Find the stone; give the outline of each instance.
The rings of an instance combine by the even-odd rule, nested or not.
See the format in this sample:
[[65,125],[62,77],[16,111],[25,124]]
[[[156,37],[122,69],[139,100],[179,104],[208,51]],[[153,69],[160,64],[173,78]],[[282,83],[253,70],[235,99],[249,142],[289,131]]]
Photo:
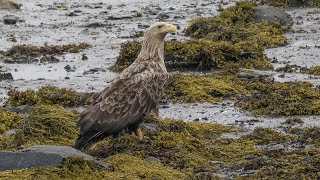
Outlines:
[[20,9],[21,5],[18,4],[14,2],[7,0],[0,0],[0,9]]
[[113,169],[110,164],[95,160],[95,158],[89,155],[71,147],[65,146],[57,146],[41,145],[33,146],[18,152],[0,152],[0,157],[1,161],[0,166],[0,171],[13,170],[29,168],[41,167],[52,166],[56,167],[60,166],[64,158],[73,157],[79,157],[91,161],[95,162],[99,167],[107,169]]
[[217,179],[221,180],[228,179],[228,177],[226,175],[222,174],[215,173],[211,172],[200,172],[196,174],[195,175],[196,179]]
[[28,105],[20,105],[22,106],[18,106],[9,108],[7,109],[11,112],[22,113],[26,113],[30,111],[31,109],[32,108]]
[[13,77],[11,73],[0,73],[0,81],[7,80],[13,80]]
[[11,24],[9,25],[16,24],[16,22],[17,22],[19,18],[15,16],[11,15],[7,15],[3,17],[4,23],[7,24]]
[[159,159],[152,156],[149,156],[145,158],[146,161],[151,162],[160,162],[160,160]]
[[259,23],[260,22],[264,20],[265,20],[272,23],[278,23],[282,26],[284,26],[291,27],[293,24],[294,23],[292,17],[286,12],[282,10],[271,6],[263,5],[264,6],[259,6],[254,8],[255,14],[255,22]]

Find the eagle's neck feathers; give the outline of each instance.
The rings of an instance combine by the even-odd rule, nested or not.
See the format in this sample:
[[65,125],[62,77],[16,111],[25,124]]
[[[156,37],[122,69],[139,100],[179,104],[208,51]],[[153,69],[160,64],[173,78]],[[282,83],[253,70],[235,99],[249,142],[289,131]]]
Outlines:
[[159,61],[164,63],[164,37],[157,37],[151,36],[153,37],[146,36],[148,37],[145,37],[144,41],[143,41],[141,50],[138,56],[136,61]]

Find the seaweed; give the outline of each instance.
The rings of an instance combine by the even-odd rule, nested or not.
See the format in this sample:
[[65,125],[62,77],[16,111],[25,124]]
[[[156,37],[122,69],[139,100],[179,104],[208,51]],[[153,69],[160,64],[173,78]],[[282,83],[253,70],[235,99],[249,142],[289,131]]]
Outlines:
[[62,45],[48,45],[46,42],[43,46],[39,46],[27,45],[25,44],[12,46],[9,50],[0,53],[3,57],[1,59],[8,63],[24,63],[33,62],[30,59],[42,56],[48,56],[61,55],[65,53],[79,53],[80,51],[91,47],[91,45],[84,43],[75,44],[73,43]]
[[92,93],[79,93],[71,89],[64,88],[60,88],[53,86],[43,86],[37,91],[36,91],[29,89],[25,91],[19,91],[14,89],[12,90],[8,93],[9,95],[8,104],[12,106],[26,105],[43,104],[58,104],[64,106],[78,106],[86,104],[87,100],[91,97]]
[[1,134],[9,130],[9,129],[16,128],[21,121],[22,118],[17,114],[13,112],[11,112],[4,108],[0,108],[0,134]]
[[35,105],[32,109],[20,122],[16,127],[16,133],[12,135],[5,135],[0,137],[1,144],[0,149],[9,150],[13,150],[31,146],[39,144],[56,145],[73,145],[78,136],[78,131],[75,127],[77,119],[77,115],[75,112],[66,110],[63,107],[55,105]]
[[226,99],[236,99],[236,96],[240,94],[246,94],[246,90],[244,86],[234,83],[234,77],[229,75],[217,74],[204,76],[198,75],[187,75],[177,74],[172,76],[171,76],[166,86],[167,86],[164,94],[164,98],[174,102],[178,101],[179,102],[217,102],[222,101]]
[[292,136],[283,134],[283,133],[276,131],[270,128],[266,128],[258,127],[259,128],[255,128],[253,132],[247,135],[241,137],[241,138],[246,139],[253,140],[258,145],[275,143],[277,144],[289,142],[293,140],[295,138]]
[[312,84],[308,82],[274,82],[264,83],[259,81],[257,82],[253,82],[247,83],[246,89],[252,94],[248,97],[248,96],[240,98],[237,104],[241,109],[248,110],[255,114],[277,116],[282,115],[286,116],[299,115],[320,115],[320,91],[318,88],[314,88]]

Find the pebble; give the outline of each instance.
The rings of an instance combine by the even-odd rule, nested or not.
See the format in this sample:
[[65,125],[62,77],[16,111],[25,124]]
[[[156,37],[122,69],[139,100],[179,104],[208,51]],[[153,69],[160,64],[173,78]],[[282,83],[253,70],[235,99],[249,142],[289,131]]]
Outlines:
[[4,19],[4,23],[9,25],[16,24],[19,18],[15,16],[11,15],[6,15],[5,17],[4,15],[3,21]]

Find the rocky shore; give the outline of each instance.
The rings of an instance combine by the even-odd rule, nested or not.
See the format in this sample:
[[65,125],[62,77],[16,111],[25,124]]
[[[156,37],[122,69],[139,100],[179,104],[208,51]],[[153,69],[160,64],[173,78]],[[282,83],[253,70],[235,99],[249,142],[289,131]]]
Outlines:
[[[319,35],[320,1],[281,1],[273,0],[255,3],[243,2],[197,0],[192,2],[186,1],[168,1],[146,0],[136,3],[130,3],[126,0],[103,2],[96,1],[64,2],[41,0],[14,1],[0,0],[0,105],[0,178],[7,179],[276,179],[317,179],[320,175],[320,141],[320,90]],[[165,60],[171,76],[161,102],[160,117],[148,116],[142,126],[146,138],[140,142],[125,131],[118,136],[107,138],[83,153],[72,148],[79,132],[75,127],[77,116],[87,104],[87,100],[94,92],[98,92],[135,59],[139,51],[143,31],[155,21],[168,21],[178,26],[179,34],[167,36]]]

